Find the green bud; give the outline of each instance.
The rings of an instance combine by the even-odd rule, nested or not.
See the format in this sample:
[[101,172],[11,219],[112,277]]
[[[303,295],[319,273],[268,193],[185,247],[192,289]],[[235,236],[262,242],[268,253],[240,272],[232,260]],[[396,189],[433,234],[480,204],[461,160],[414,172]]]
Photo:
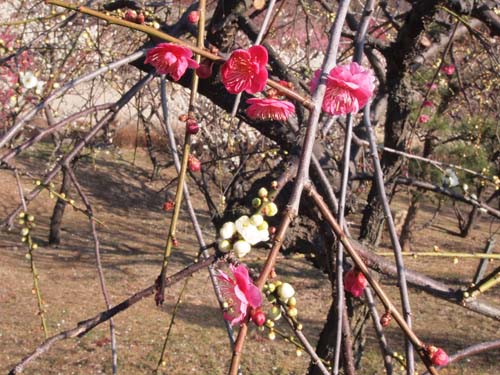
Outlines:
[[290,308],[289,308],[287,312],[288,316],[292,317],[293,318],[297,316],[298,312],[298,310],[294,307]]
[[273,306],[269,314],[269,318],[276,321],[277,319],[278,321],[281,317],[281,311],[279,307],[275,306]]
[[287,303],[289,307],[295,307],[296,305],[296,298],[292,296],[292,297],[289,298]]
[[271,293],[275,291],[276,287],[277,286],[273,283],[268,283],[270,284],[266,284],[268,285],[268,289]]
[[259,208],[261,206],[262,202],[263,201],[259,198],[257,197],[252,200],[252,206],[255,208]]
[[34,243],[32,245],[32,250],[36,250],[38,248],[38,244]]
[[27,219],[29,222],[33,222],[35,219],[35,217],[34,216],[30,214],[31,215],[28,215]]
[[25,220],[21,219],[17,222],[21,225],[24,225],[25,224]]
[[268,190],[266,188],[262,187],[263,188],[260,188],[258,192],[258,196],[261,198],[267,197],[268,195]]
[[270,202],[264,207],[263,212],[265,215],[270,217],[274,216],[278,213],[278,209],[275,203],[271,202]]

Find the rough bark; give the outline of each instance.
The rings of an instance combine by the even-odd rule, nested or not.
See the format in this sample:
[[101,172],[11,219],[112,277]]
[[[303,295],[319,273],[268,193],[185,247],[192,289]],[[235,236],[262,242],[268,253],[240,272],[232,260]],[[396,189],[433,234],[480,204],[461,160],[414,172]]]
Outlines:
[[[50,228],[48,240],[49,245],[56,245],[60,244],[61,240],[61,228],[64,212],[67,205],[66,200],[58,198],[54,207],[52,215],[50,221]],[[59,193],[62,196],[68,196],[70,189],[71,181],[69,176],[63,168],[63,177]]]
[[[422,51],[424,47],[418,42],[426,27],[438,10],[437,5],[442,1],[436,0],[414,2],[412,10],[408,13],[404,23],[398,33],[396,41],[387,49],[383,51],[387,63],[386,84],[380,91],[388,94],[388,103],[384,131],[385,135],[384,146],[405,152],[410,130],[410,122],[409,118],[412,108],[412,95],[411,86],[412,76],[411,65],[414,60]],[[368,203],[364,211],[361,224],[360,237],[362,241],[377,246],[384,221],[384,214],[377,196],[377,187],[373,184],[368,197]],[[398,154],[383,153],[381,163],[387,183],[387,192],[393,191],[394,178],[398,174],[401,163],[401,158]],[[388,194],[390,199],[392,194]]]

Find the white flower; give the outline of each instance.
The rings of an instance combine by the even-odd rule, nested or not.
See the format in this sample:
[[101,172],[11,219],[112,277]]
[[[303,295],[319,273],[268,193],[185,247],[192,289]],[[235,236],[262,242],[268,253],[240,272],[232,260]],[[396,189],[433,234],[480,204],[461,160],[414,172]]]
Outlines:
[[251,245],[247,242],[243,240],[238,240],[240,241],[235,242],[233,246],[233,250],[235,254],[238,258],[241,258],[248,254],[251,250]]
[[267,230],[259,230],[249,217],[243,214],[235,223],[237,232],[239,233],[241,237],[251,245],[254,245],[262,241],[267,241],[269,238],[269,234]]
[[40,80],[40,82],[39,80],[36,86],[35,92],[37,95],[41,95],[43,92],[43,88],[45,84],[45,82],[44,82]]
[[233,236],[236,232],[236,227],[235,223],[231,222],[228,222],[224,223],[219,232],[220,237],[223,239],[229,239],[233,237]]
[[38,82],[38,80],[35,75],[32,72],[29,71],[25,72],[21,72],[20,75],[20,80],[22,85],[27,89],[31,89],[37,86]]
[[295,294],[294,288],[288,283],[282,283],[278,288],[278,295],[280,299],[280,300],[285,301],[285,302]]

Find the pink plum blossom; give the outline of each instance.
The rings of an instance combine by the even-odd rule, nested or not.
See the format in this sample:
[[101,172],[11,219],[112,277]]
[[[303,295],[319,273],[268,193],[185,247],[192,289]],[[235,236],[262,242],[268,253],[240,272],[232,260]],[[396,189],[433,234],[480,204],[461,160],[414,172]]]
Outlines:
[[455,66],[453,64],[449,64],[442,67],[441,71],[447,75],[453,75],[455,71]]
[[432,101],[428,100],[424,100],[422,104],[423,107],[433,107],[434,105],[434,103]]
[[295,108],[294,104],[288,101],[280,100],[272,98],[267,98],[263,99],[259,98],[251,98],[246,101],[247,104],[250,104],[246,111],[248,115],[251,119],[270,120],[283,121],[287,120],[289,116],[295,112]]
[[178,81],[184,74],[187,68],[198,68],[198,63],[192,59],[191,60],[192,53],[188,48],[169,43],[161,43],[147,52],[147,56],[145,62],[153,65],[159,74],[167,74],[171,76],[174,81]]
[[418,122],[421,123],[427,123],[430,119],[430,117],[429,116],[425,114],[421,114],[418,119]]
[[344,289],[350,293],[355,297],[360,297],[364,290],[367,285],[367,280],[363,273],[356,269],[352,269],[345,273],[344,280]]
[[[374,90],[374,77],[372,71],[365,69],[354,61],[349,64],[334,67],[328,75],[326,85],[327,87],[322,106],[324,112],[334,115],[344,115],[350,113],[357,113],[367,102],[372,95]],[[315,90],[319,82],[321,71],[317,70],[311,82],[311,91]]]
[[434,90],[437,89],[437,85],[434,83],[432,83],[428,82],[427,84],[426,82],[426,87],[430,89],[430,90]]
[[262,296],[260,291],[253,283],[249,275],[248,270],[244,265],[235,266],[231,264],[229,267],[233,275],[234,279],[230,278],[226,273],[219,271],[218,277],[222,294],[228,305],[227,311],[224,312],[224,319],[228,320],[232,326],[243,322],[248,313],[249,307],[253,309],[258,309],[262,303]]
[[265,87],[268,76],[266,65],[268,60],[268,54],[266,49],[259,45],[250,47],[248,50],[235,50],[221,68],[222,82],[229,93],[236,94],[246,91],[247,93],[252,94],[262,91]]

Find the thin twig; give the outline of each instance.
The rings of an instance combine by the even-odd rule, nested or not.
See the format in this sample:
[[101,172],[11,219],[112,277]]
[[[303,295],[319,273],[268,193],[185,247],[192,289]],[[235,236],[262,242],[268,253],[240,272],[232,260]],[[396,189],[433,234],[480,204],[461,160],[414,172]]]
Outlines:
[[[101,291],[108,311],[111,307],[111,300],[108,293],[101,260],[100,248],[100,244],[95,223],[93,219],[93,210],[89,200],[80,185],[70,165],[66,165],[65,169],[82,200],[87,210],[94,244],[96,265]],[[114,322],[112,318],[109,320],[110,328],[112,359],[112,368],[113,374],[116,374],[118,370],[117,357],[117,347]]]

